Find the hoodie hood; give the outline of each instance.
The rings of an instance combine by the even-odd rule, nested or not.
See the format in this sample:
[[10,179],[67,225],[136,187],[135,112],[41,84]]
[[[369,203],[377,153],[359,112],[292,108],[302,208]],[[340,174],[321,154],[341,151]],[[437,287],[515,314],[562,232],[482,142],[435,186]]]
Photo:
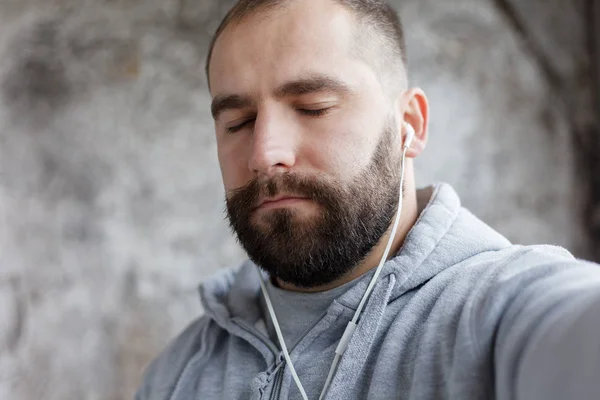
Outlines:
[[[419,199],[429,199],[416,222],[408,234],[402,247],[395,257],[385,263],[378,281],[393,279],[394,283],[387,297],[389,301],[393,301],[404,293],[421,285],[444,270],[469,258],[485,252],[500,250],[511,245],[508,240],[461,206],[459,197],[453,188],[445,183],[438,183],[417,191]],[[252,261],[247,261],[237,268],[224,270],[200,286],[200,292],[205,314],[213,319],[220,325],[225,327],[231,318],[240,318],[253,325],[262,316],[257,299],[260,292],[259,276]],[[356,309],[375,270],[371,271],[358,278],[360,281],[337,300],[348,308]]]

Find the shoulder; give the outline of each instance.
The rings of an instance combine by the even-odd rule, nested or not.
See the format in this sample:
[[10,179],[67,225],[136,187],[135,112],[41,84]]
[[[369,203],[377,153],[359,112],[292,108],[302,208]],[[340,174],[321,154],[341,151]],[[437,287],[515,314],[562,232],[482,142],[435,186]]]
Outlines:
[[[222,269],[202,283],[199,289],[204,315],[191,322],[183,331],[169,343],[166,347],[150,364],[145,370],[142,384],[137,393],[136,400],[162,400],[169,399],[175,388],[182,373],[191,360],[208,355],[213,351],[218,340],[226,331],[220,327],[229,317],[232,306],[235,311],[235,306],[244,299],[237,301],[249,279],[245,276],[250,275],[248,261],[238,265]],[[236,298],[229,299],[229,294],[232,290],[236,293]]]
[[575,258],[570,252],[563,248],[557,246],[545,245],[520,246],[514,245],[501,251],[493,269],[489,274],[489,279],[491,284],[506,284],[520,281],[524,283],[563,274],[569,275],[574,274],[590,274],[594,275],[600,273],[599,265],[594,263]]
[[152,361],[145,371],[142,383],[136,395],[136,400],[160,400],[169,399],[171,394],[174,390],[180,376],[191,358],[202,352],[206,351],[209,339],[208,336],[211,319],[206,316],[202,316],[192,322],[185,328],[183,332],[173,339],[161,353]]
[[512,297],[525,287],[537,282],[556,280],[558,276],[568,280],[576,276],[582,277],[589,276],[594,277],[600,275],[600,269],[598,264],[578,259],[565,249],[557,246],[545,245],[534,245],[528,246],[512,245],[500,250],[481,253],[465,261],[462,269],[471,270],[477,283],[473,294],[489,299],[494,299],[493,295],[502,295],[502,297]]
[[577,259],[565,249],[556,246],[542,245],[526,246],[512,245],[503,249],[481,253],[467,260],[459,266],[450,286],[461,288],[462,295],[459,328],[463,334],[462,338],[472,345],[477,354],[489,354],[501,326],[515,325],[516,318],[535,320],[535,316],[547,315],[554,308],[572,301],[578,296],[598,291],[600,287],[600,265]]
[[561,247],[545,245],[523,246],[514,245],[490,255],[480,255],[484,258],[489,257],[487,267],[480,270],[467,304],[471,312],[472,320],[479,324],[486,322],[496,325],[506,314],[509,309],[524,309],[533,305],[547,308],[570,299],[579,294],[600,289],[600,265],[575,258],[571,253]]

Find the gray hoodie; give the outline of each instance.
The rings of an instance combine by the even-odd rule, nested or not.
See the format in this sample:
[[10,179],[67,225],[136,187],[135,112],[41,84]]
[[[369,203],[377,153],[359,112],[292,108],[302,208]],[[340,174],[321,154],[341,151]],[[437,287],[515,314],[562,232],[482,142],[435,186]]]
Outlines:
[[[386,263],[338,368],[327,395],[326,399],[500,399],[600,399],[600,269],[597,265],[576,260],[564,249],[548,246],[516,246],[460,206],[459,197],[449,185],[439,184],[427,189],[432,195],[398,254]],[[136,400],[247,399],[302,399],[277,344],[256,327],[261,320],[258,275],[250,261],[238,268],[224,271],[201,286],[201,298],[205,313],[176,338],[147,369],[143,383],[136,396]],[[372,270],[332,302],[326,312],[301,338],[289,352],[309,399],[318,399],[338,342],[369,282]]]

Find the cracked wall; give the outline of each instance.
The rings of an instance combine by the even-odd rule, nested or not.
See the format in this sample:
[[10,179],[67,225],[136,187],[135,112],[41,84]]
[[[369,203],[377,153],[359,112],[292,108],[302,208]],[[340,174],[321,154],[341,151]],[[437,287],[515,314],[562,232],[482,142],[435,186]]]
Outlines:
[[[242,256],[223,219],[222,193],[202,65],[210,36],[233,1],[177,1],[5,0],[0,7],[0,399],[114,400],[131,399],[144,365],[201,310],[196,289],[198,282],[222,267],[236,263]],[[416,164],[419,185],[442,179],[455,185],[467,207],[517,243],[557,243],[584,257],[593,253],[585,217],[600,182],[591,183],[595,121],[591,75],[594,63],[588,41],[588,1],[408,0],[394,2],[403,15],[408,38],[411,83],[423,87],[431,100],[432,116],[430,146]]]

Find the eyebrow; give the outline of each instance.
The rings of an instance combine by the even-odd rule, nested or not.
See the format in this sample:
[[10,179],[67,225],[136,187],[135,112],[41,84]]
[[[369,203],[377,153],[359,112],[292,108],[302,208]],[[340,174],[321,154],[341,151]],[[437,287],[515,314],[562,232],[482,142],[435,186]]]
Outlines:
[[308,94],[325,92],[339,94],[347,94],[351,93],[350,87],[346,84],[340,81],[327,76],[316,75],[306,78],[292,81],[284,84],[275,91],[275,97],[279,98],[292,96],[296,96]]
[[252,102],[249,96],[235,95],[226,95],[224,96],[216,96],[213,100],[211,106],[211,111],[212,115],[215,120],[219,117],[220,114],[227,110],[241,109],[252,106]]
[[[352,93],[350,86],[340,81],[327,76],[316,75],[305,78],[291,81],[284,84],[275,90],[274,94],[276,98],[280,98],[317,93],[330,93],[343,95]],[[212,101],[211,110],[212,116],[216,121],[220,114],[228,110],[240,109],[252,106],[253,102],[249,95],[243,95],[233,94],[231,95],[216,96]]]

